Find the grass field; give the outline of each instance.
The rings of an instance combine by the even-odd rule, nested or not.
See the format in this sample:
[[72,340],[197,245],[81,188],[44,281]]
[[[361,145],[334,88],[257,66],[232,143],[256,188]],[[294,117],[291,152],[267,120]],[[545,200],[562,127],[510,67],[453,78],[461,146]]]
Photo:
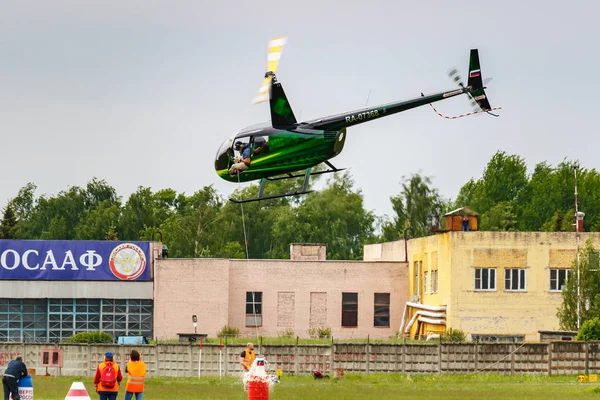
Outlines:
[[[577,383],[577,376],[554,376],[550,377],[526,375],[508,376],[490,374],[468,375],[408,375],[390,374],[356,375],[348,374],[341,380],[316,380],[307,376],[284,376],[279,384],[274,387],[269,396],[269,400],[318,399],[448,399],[473,399],[482,400],[505,399],[600,399],[600,384],[592,383]],[[145,400],[206,399],[247,399],[247,393],[243,391],[241,379],[229,377],[223,379],[206,377],[201,379],[187,378],[147,378],[144,396]],[[92,399],[98,399],[90,378],[62,377],[34,377],[34,400],[64,400],[72,381],[83,381]],[[119,399],[123,399],[124,388],[121,387]]]

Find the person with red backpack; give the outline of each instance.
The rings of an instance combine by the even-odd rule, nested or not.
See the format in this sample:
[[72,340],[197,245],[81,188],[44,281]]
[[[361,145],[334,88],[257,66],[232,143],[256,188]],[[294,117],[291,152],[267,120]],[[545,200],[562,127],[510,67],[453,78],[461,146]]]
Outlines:
[[117,398],[119,388],[118,384],[122,381],[123,377],[118,365],[114,361],[113,353],[107,352],[104,358],[104,362],[100,363],[97,369],[94,379],[94,383],[96,386],[96,391],[99,395],[101,400],[116,400]]

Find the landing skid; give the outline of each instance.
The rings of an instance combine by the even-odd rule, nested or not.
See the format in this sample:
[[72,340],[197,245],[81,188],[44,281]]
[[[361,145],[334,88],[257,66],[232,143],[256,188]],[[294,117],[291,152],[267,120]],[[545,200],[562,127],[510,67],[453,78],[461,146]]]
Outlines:
[[232,202],[238,204],[247,203],[266,200],[281,198],[299,195],[302,195],[314,192],[314,190],[310,190],[306,191],[303,191],[297,192],[278,195],[269,196],[263,197],[259,197],[251,199],[241,200],[230,198],[228,199]]
[[[290,173],[286,176],[270,178],[262,178],[260,181],[259,193],[257,198],[249,199],[238,199],[228,198],[231,202],[239,204],[252,202],[287,197],[307,194],[313,192],[313,190],[308,190],[308,185],[310,176],[338,172],[345,169],[338,169],[326,160],[325,163],[330,169],[323,171],[312,172],[312,167],[307,168],[303,175],[299,174],[295,175]],[[289,193],[264,197],[263,195],[266,183],[267,180],[272,181],[287,179],[297,178],[300,177],[304,177],[304,180],[302,190],[297,192]]]
[[[326,164],[330,169],[323,171],[311,172],[311,176],[313,175],[317,175],[329,173],[333,173],[345,170],[346,168],[337,169],[337,168],[333,166],[330,162],[326,161],[323,163]],[[295,178],[305,176],[300,174],[295,175],[291,173],[290,173],[285,176],[278,177],[274,177],[266,178],[270,181],[274,181],[278,180]]]

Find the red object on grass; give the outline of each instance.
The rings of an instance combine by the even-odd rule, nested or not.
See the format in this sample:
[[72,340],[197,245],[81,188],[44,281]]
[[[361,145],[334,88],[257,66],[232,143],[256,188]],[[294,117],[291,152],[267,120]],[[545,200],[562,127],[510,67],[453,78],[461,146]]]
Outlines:
[[268,400],[269,396],[269,387],[268,382],[262,379],[251,379],[248,383],[248,400]]

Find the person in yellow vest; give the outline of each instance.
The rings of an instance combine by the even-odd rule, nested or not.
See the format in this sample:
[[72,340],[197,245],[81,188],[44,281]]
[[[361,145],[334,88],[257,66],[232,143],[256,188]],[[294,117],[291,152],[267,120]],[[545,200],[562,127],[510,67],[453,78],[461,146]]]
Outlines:
[[256,357],[253,348],[253,344],[251,343],[247,343],[247,345],[246,349],[241,352],[240,357],[240,362],[245,373],[246,372],[250,369],[250,368],[252,364]]
[[146,373],[146,367],[145,362],[141,361],[141,357],[138,351],[132,349],[130,356],[130,360],[126,367],[126,373],[128,373],[125,396],[124,400],[131,400],[135,393],[135,400],[142,400],[144,388],[144,380]]
[[104,362],[100,363],[97,369],[94,379],[94,383],[96,386],[96,391],[99,395],[101,400],[116,400],[118,395],[119,385],[123,377],[118,365],[114,362],[113,353],[107,352],[104,358]]

